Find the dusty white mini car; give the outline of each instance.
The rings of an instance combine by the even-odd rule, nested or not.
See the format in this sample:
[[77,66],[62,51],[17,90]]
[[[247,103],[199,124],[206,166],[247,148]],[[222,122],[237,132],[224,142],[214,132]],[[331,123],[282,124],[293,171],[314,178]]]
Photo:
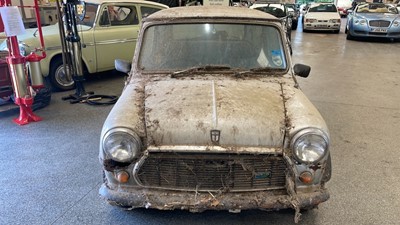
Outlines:
[[105,121],[101,134],[99,157],[104,169],[104,182],[98,193],[112,204],[129,208],[184,209],[196,212],[207,210],[227,210],[235,212],[248,209],[276,210],[286,208],[295,208],[297,221],[300,209],[313,208],[330,197],[324,184],[330,179],[331,169],[328,129],[321,115],[299,88],[294,75],[307,77],[311,67],[297,64],[293,68],[283,26],[279,19],[261,12],[239,7],[215,7],[197,6],[176,8],[159,11],[146,18],[141,28],[134,58],[123,93]]

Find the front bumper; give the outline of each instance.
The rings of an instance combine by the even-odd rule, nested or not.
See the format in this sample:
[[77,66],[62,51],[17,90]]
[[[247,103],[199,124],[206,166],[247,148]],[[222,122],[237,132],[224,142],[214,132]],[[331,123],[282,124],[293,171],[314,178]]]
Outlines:
[[340,23],[307,23],[305,21],[303,28],[303,29],[308,30],[340,30]]
[[350,32],[351,35],[355,37],[367,37],[386,38],[390,38],[399,39],[400,37],[400,30],[396,31],[389,31],[385,33],[383,32],[372,32],[368,29],[359,29],[360,28],[356,29],[347,31]]
[[242,210],[256,209],[267,210],[276,210],[290,208],[296,209],[311,208],[329,199],[329,194],[326,189],[322,189],[311,192],[304,193],[300,192],[293,196],[289,195],[285,190],[277,191],[238,192],[204,193],[195,192],[173,191],[159,190],[153,189],[135,188],[131,187],[127,188],[110,189],[106,184],[103,184],[98,193],[111,204],[131,208],[153,208],[163,210],[173,210],[175,209],[188,210],[192,212],[201,212],[207,210],[227,210],[236,212]]

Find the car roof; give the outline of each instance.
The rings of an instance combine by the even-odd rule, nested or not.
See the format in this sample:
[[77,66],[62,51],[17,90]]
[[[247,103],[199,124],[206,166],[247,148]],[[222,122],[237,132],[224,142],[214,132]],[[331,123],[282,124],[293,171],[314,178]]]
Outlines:
[[166,20],[170,19],[187,18],[218,18],[247,19],[268,20],[272,20],[279,21],[277,18],[269,14],[256,10],[251,9],[244,7],[217,6],[216,6],[191,6],[187,7],[176,7],[163,10],[157,12],[152,14],[146,18],[146,21],[151,20]]
[[327,2],[322,2],[318,3],[314,3],[310,4],[310,7],[321,5],[336,5],[334,3],[330,2],[331,3]]
[[169,6],[163,5],[165,4],[157,3],[152,1],[140,0],[85,0],[85,3],[99,4],[99,5],[103,3],[138,3],[138,4],[142,3],[154,5],[167,7]]
[[255,3],[257,4],[253,4],[253,5],[249,7],[252,8],[268,7],[282,7],[286,6],[284,4],[276,3]]

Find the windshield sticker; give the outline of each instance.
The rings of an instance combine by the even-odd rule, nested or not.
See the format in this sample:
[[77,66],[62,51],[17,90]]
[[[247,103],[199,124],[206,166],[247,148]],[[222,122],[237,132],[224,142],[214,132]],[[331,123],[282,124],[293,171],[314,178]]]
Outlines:
[[281,67],[283,63],[281,52],[280,50],[272,50],[272,63],[277,66]]
[[267,58],[264,52],[263,48],[262,48],[258,58],[257,57],[257,61],[261,67],[265,67],[269,65],[269,63]]

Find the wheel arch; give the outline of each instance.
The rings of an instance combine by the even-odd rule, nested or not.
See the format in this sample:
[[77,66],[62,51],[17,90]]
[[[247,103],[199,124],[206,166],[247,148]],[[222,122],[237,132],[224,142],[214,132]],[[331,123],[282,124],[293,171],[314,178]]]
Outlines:
[[[62,52],[58,52],[53,54],[49,57],[50,56],[46,56],[47,62],[48,62],[46,67],[44,68],[42,68],[42,73],[45,77],[49,76],[50,70],[50,69],[52,65],[56,60],[61,59],[62,61]],[[91,71],[88,71],[88,70],[88,68],[85,60],[82,56],[83,67],[84,73],[87,72],[87,70],[90,74]]]

